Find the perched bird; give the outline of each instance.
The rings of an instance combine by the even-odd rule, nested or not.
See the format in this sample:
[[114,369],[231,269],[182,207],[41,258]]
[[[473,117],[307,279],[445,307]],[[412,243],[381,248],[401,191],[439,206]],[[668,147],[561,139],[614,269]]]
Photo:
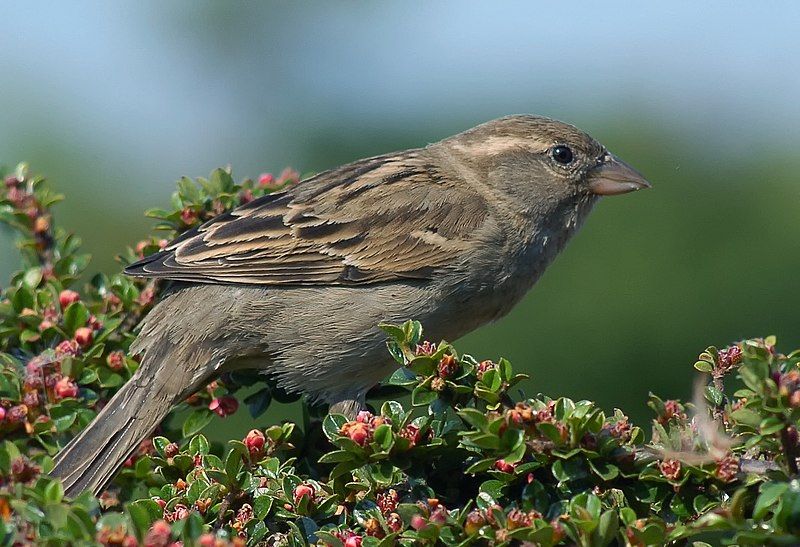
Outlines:
[[144,321],[131,351],[142,356],[141,367],[100,412],[94,421],[57,456],[53,474],[63,479],[67,494],[102,490],[120,465],[176,404],[223,372],[241,368],[258,368],[285,388],[333,405],[331,410],[352,414],[364,404],[365,393],[394,369],[378,323],[420,319],[431,338],[452,340],[506,314],[532,286],[582,222],[600,196],[621,194],[650,186],[643,177],[578,128],[547,118],[520,114],[495,120],[425,147],[364,159],[311,177],[292,187],[260,198],[221,215],[175,239],[161,251],[127,267],[127,275],[174,281]]

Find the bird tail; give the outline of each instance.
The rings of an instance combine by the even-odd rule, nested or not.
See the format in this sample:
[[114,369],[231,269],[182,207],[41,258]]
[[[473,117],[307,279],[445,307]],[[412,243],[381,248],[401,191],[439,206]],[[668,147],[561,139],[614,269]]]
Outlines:
[[145,355],[139,370],[112,398],[93,421],[56,456],[52,475],[62,479],[66,495],[73,497],[88,489],[96,495],[105,487],[125,460],[130,457],[166,416],[175,404],[181,401],[208,380],[209,374],[204,372],[210,363],[211,355],[200,346],[179,347],[166,340],[162,339],[154,343],[148,341]]

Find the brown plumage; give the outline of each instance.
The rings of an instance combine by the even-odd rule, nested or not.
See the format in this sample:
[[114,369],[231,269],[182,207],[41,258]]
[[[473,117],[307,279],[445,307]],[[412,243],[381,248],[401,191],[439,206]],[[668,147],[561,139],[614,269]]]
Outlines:
[[365,393],[393,369],[378,322],[414,318],[422,321],[430,338],[453,339],[507,313],[533,284],[579,226],[599,196],[623,193],[648,186],[641,176],[608,153],[597,141],[570,125],[536,116],[514,116],[496,120],[420,149],[364,159],[312,177],[289,189],[255,200],[182,235],[163,250],[126,268],[128,275],[168,279],[174,282],[146,319],[130,351],[143,355],[139,370],[83,432],[58,455],[53,473],[64,479],[66,490],[71,496],[87,488],[97,492],[175,404],[224,371],[252,366],[275,378],[281,386],[334,405],[334,409],[351,414],[362,405]]

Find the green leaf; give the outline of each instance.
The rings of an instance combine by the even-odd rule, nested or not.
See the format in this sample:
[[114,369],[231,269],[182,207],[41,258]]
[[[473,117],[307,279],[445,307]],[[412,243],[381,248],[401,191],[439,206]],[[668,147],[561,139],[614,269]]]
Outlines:
[[480,492],[485,493],[492,497],[493,499],[497,500],[503,497],[503,490],[506,485],[504,482],[497,480],[492,479],[485,481],[480,485],[479,490]]
[[182,533],[181,535],[185,545],[196,545],[198,539],[202,533],[204,524],[203,519],[197,512],[191,511],[188,518],[184,522]]
[[272,507],[273,503],[273,498],[268,495],[260,495],[255,498],[253,506],[254,510],[254,514],[256,519],[263,520],[267,517]]
[[614,540],[617,534],[619,527],[619,517],[616,511],[614,509],[603,512],[600,517],[598,526],[595,533],[596,539],[593,543],[595,545],[603,546],[611,544]]
[[713,371],[713,364],[707,361],[700,360],[700,361],[695,362],[694,367],[697,370],[701,372],[709,373]]
[[762,435],[770,435],[776,433],[781,430],[784,426],[783,421],[779,418],[772,416],[767,418],[766,418],[760,423],[759,430]]
[[162,457],[166,457],[165,450],[170,443],[169,439],[162,436],[155,436],[152,440],[154,447],[158,453]]
[[480,430],[485,430],[488,426],[488,419],[483,411],[473,408],[466,408],[459,410],[458,415],[466,422],[475,429]]
[[357,457],[353,453],[346,450],[336,450],[327,453],[322,456],[318,461],[320,463],[335,463],[354,460]]
[[64,313],[64,319],[63,321],[64,329],[67,333],[70,336],[74,335],[77,328],[85,326],[90,316],[90,313],[83,302],[77,301],[70,304],[69,305]]
[[375,429],[373,437],[375,443],[384,451],[389,451],[394,443],[394,439],[391,426],[386,424],[382,424]]
[[438,398],[438,393],[430,390],[429,388],[424,385],[418,385],[412,392],[412,396],[411,401],[413,406],[423,406],[429,404]]
[[182,434],[184,438],[188,438],[196,434],[212,421],[214,413],[206,408],[201,408],[191,412],[184,422],[182,428]]
[[348,420],[345,416],[338,414],[328,414],[323,421],[323,431],[327,438],[332,441],[339,438],[341,429]]
[[395,325],[387,323],[379,323],[378,326],[381,330],[385,332],[388,336],[399,344],[403,344],[406,338],[406,334],[402,327]]
[[[404,367],[396,369],[387,381],[387,384],[401,386],[410,386],[416,384],[416,376],[411,371]],[[400,363],[402,364],[402,355]]]
[[191,440],[189,444],[189,452],[193,455],[204,455],[208,454],[210,448],[209,443],[205,436],[201,435],[195,435]]
[[137,535],[142,539],[154,521],[163,518],[163,511],[159,505],[152,499],[141,499],[130,503],[125,507],[128,513],[137,530]]
[[45,487],[44,492],[44,498],[46,502],[53,503],[60,503],[63,498],[64,494],[63,486],[60,481],[54,480],[49,482]]
[[599,460],[588,460],[589,466],[594,473],[605,481],[611,481],[619,475],[619,471],[618,467],[610,463]]
[[762,487],[759,495],[756,501],[753,511],[753,518],[757,520],[763,519],[772,508],[789,488],[789,483],[765,483]]
[[23,282],[25,286],[31,289],[34,289],[38,287],[42,280],[43,275],[41,267],[35,267],[27,270],[23,277]]

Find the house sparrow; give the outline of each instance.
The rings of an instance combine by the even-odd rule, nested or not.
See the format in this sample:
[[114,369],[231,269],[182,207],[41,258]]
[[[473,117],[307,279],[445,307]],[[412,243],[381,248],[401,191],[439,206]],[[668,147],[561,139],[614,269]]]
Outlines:
[[172,284],[144,321],[131,353],[142,354],[141,366],[88,427],[57,456],[53,474],[63,479],[67,494],[101,490],[121,464],[157,426],[173,406],[223,372],[254,366],[275,379],[280,386],[332,405],[332,410],[352,415],[363,405],[365,393],[394,369],[378,323],[420,319],[431,338],[452,340],[506,314],[526,293],[580,225],[599,197],[629,192],[650,186],[641,175],[609,153],[601,144],[573,126],[542,117],[519,115],[494,120],[425,147],[364,159],[308,178],[296,186],[256,199],[181,235],[159,252],[127,267],[127,275],[172,280]]

